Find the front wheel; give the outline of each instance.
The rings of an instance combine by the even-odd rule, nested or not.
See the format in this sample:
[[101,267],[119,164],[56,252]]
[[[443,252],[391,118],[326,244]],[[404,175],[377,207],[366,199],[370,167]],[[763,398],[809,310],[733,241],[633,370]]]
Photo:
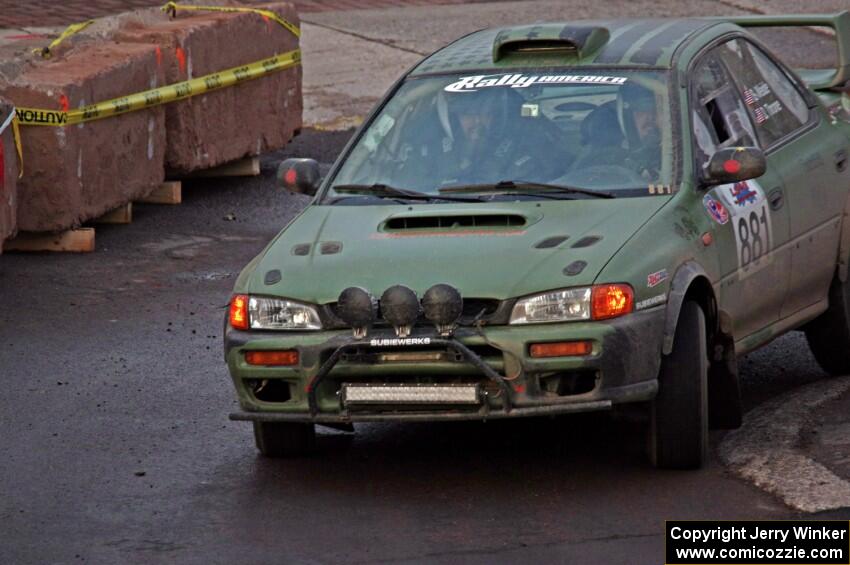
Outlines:
[[850,373],[850,281],[844,283],[836,277],[833,281],[829,291],[829,307],[824,313],[805,327],[805,333],[810,348],[819,365],[823,370],[832,375],[841,375]]
[[649,435],[649,453],[652,464],[659,468],[672,469],[696,469],[701,467],[706,457],[708,442],[707,374],[708,368],[707,345],[705,316],[701,308],[696,302],[686,301],[682,306],[674,338],[673,351],[668,355],[663,357],[659,374],[659,390],[651,405],[651,413]]
[[263,456],[275,458],[296,456],[306,454],[313,449],[315,441],[315,428],[313,424],[292,422],[263,422],[255,421],[253,424],[256,447]]

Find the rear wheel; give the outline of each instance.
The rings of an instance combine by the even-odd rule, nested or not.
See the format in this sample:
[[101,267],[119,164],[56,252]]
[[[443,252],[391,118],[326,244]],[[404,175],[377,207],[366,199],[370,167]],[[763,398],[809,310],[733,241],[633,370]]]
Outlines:
[[829,306],[826,312],[805,327],[805,332],[809,346],[816,360],[822,369],[832,375],[850,374],[850,282],[843,282],[836,277],[833,281],[829,293]]
[[267,457],[288,457],[306,454],[313,449],[315,441],[315,429],[313,424],[307,423],[285,422],[260,422],[253,422],[255,441],[257,448],[261,454]]
[[676,330],[672,353],[663,357],[659,377],[659,391],[651,406],[651,413],[649,435],[649,453],[652,464],[659,468],[674,469],[695,469],[701,467],[706,457],[708,442],[707,374],[708,366],[705,315],[697,302],[687,301],[682,306]]

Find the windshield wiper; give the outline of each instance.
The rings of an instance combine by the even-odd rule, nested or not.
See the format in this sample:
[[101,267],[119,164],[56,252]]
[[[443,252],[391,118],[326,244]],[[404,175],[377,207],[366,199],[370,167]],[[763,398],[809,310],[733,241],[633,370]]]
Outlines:
[[429,194],[406,189],[399,188],[384,184],[378,183],[370,185],[350,184],[336,185],[331,188],[338,193],[352,193],[373,196],[380,198],[398,198],[410,200],[433,201],[437,200],[446,201],[471,202],[482,202],[481,198],[471,197],[457,197],[435,194]]
[[495,183],[489,183],[458,185],[440,188],[439,193],[463,193],[486,192],[500,192],[531,193],[536,190],[542,190],[551,192],[573,194],[581,194],[594,197],[603,198],[615,198],[616,196],[609,192],[597,191],[564,185],[552,184],[529,181],[517,180],[505,180]]

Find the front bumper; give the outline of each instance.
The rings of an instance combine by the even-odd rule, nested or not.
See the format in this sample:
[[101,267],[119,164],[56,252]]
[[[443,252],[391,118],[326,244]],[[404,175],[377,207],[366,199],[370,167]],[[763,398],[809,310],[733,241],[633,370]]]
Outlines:
[[[239,398],[241,410],[230,415],[232,420],[309,422],[330,424],[363,421],[477,420],[607,410],[615,404],[650,400],[656,394],[665,308],[657,307],[609,321],[485,327],[479,329],[460,327],[450,339],[441,338],[428,329],[419,328],[409,337],[430,339],[427,345],[393,347],[390,352],[371,341],[396,338],[391,330],[373,330],[366,340],[356,341],[349,331],[327,331],[306,333],[244,332],[227,328],[225,335],[225,355]],[[480,384],[483,392],[479,406],[464,407],[450,405],[349,407],[342,402],[341,388],[345,383],[473,383]],[[532,358],[527,354],[531,343],[589,339],[594,344],[590,355],[578,357]],[[298,349],[301,365],[294,367],[266,367],[247,365],[244,352],[273,349]],[[273,383],[287,394],[271,399],[255,394],[257,383]]]

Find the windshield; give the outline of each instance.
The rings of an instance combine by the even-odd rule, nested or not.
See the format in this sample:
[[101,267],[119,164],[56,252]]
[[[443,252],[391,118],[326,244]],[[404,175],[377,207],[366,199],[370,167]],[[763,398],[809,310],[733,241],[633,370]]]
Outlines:
[[529,188],[531,182],[608,192],[620,196],[670,194],[673,176],[673,155],[666,73],[657,71],[604,71],[579,75],[550,70],[546,73],[529,71],[490,75],[444,75],[406,80],[357,141],[332,180],[327,196],[336,197],[353,188],[388,187],[428,194],[450,193],[453,188],[492,189],[494,185]]

